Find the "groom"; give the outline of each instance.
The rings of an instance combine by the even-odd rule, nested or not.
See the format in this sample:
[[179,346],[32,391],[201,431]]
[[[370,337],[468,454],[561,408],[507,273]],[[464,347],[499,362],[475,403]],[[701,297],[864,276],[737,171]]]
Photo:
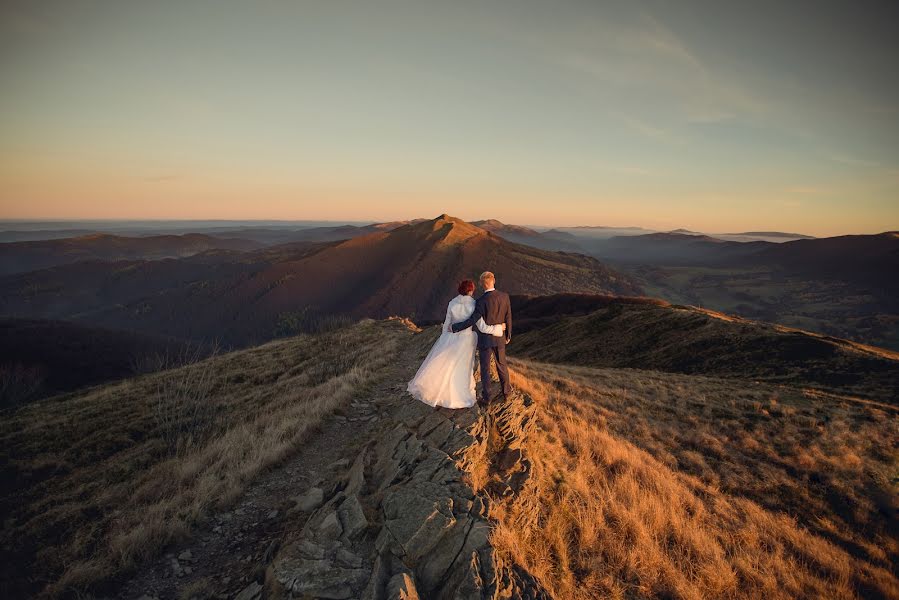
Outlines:
[[480,284],[485,291],[476,302],[474,312],[468,320],[452,324],[448,328],[453,332],[458,332],[473,326],[481,317],[489,325],[505,324],[505,337],[495,336],[483,333],[477,328],[479,361],[483,394],[478,403],[485,407],[490,401],[490,380],[489,369],[491,356],[495,358],[497,371],[504,395],[507,397],[511,392],[505,354],[505,345],[511,341],[512,322],[510,301],[508,293],[495,290],[495,277],[492,272],[486,271],[480,275]]

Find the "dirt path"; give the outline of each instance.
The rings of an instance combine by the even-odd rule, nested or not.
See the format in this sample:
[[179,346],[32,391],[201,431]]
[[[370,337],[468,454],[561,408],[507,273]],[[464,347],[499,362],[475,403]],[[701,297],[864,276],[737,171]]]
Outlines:
[[[221,599],[256,600],[286,597],[382,600],[420,597],[487,598],[499,593],[507,597],[536,597],[515,570],[498,563],[489,542],[488,506],[492,499],[513,493],[530,472],[520,452],[507,450],[513,434],[506,425],[513,422],[517,431],[527,419],[529,402],[520,395],[491,408],[490,419],[476,409],[457,410],[435,409],[414,400],[404,391],[434,337],[425,332],[411,337],[378,383],[324,420],[319,429],[290,458],[256,478],[228,512],[219,512],[197,526],[191,539],[168,548],[162,556],[144,565],[121,589],[116,597],[127,600]],[[473,481],[483,489],[477,493],[472,490]]]
[[291,457],[257,477],[230,510],[217,513],[196,528],[192,539],[168,548],[162,556],[146,564],[122,588],[116,597],[129,600],[235,598],[253,582],[261,579],[278,549],[285,532],[297,528],[308,515],[294,509],[296,498],[316,486],[328,492],[345,472],[362,447],[381,435],[391,413],[403,402],[411,402],[404,385],[414,374],[418,362],[415,347],[405,345],[394,363],[376,387],[324,420],[319,431],[305,442]]

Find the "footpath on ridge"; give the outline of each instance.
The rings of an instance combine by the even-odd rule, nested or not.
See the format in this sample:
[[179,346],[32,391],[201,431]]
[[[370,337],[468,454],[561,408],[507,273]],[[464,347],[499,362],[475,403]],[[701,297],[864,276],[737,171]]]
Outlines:
[[543,598],[536,583],[496,554],[490,544],[490,503],[498,498],[509,499],[529,477],[529,465],[519,443],[529,430],[534,407],[529,397],[516,392],[506,401],[495,401],[487,411],[475,408],[459,410],[435,409],[414,400],[404,389],[417,367],[432,335],[417,333],[376,387],[360,394],[344,412],[327,418],[319,431],[288,460],[258,478],[228,512],[217,514],[188,541],[140,571],[121,592],[121,599],[222,598],[245,600],[312,598],[377,600]]

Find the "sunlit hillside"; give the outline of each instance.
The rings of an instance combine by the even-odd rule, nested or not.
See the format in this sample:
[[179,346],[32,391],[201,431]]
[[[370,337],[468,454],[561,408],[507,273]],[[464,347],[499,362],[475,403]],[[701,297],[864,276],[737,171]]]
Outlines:
[[[898,598],[899,584],[894,572],[899,561],[896,478],[899,456],[897,408],[843,397],[828,397],[751,382],[631,370],[572,367],[515,360],[513,383],[534,403],[533,424],[526,432],[510,426],[504,429],[528,464],[528,477],[515,494],[496,497],[490,514],[498,522],[493,536],[495,550],[530,573],[551,598]],[[477,486],[489,490],[494,474],[479,473]],[[514,421],[515,409],[503,413],[499,420]]]
[[[553,303],[563,314],[605,299],[568,296],[534,300],[520,315],[529,333],[513,336],[512,353],[533,354],[532,336],[558,330],[581,352],[589,353],[591,337],[631,358],[626,367],[575,366],[548,340],[549,362],[512,358],[514,393],[486,411],[433,409],[405,394],[405,386],[439,334],[435,326],[422,331],[406,320],[366,321],[329,333],[294,337],[173,369],[46,399],[4,412],[1,427],[4,522],[1,586],[13,597],[226,597],[381,598],[394,597],[523,598],[899,598],[896,472],[899,467],[899,407],[815,383],[816,374],[852,373],[859,365],[837,354],[792,354],[784,376],[768,380],[738,353],[756,344],[754,325],[700,338],[723,361],[669,373],[663,366],[680,364],[676,348],[656,334],[650,354],[636,354],[635,338],[609,341],[588,324],[595,310],[551,324],[541,320],[539,307]],[[621,300],[624,307],[652,309],[657,327],[668,317],[685,334],[682,309],[644,300]],[[895,372],[897,362],[886,352],[880,359]],[[792,369],[807,360],[815,369]]]

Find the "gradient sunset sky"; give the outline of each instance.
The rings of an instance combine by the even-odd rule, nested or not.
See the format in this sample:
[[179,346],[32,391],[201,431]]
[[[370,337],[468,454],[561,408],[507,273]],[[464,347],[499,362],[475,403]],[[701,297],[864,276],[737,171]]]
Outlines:
[[68,2],[2,2],[0,15],[0,218],[103,218],[395,220],[449,214],[463,218],[547,225],[638,225],[656,229],[687,228],[706,231],[784,230],[819,235],[899,230],[899,56],[897,3],[761,2],[415,2],[278,1]]

